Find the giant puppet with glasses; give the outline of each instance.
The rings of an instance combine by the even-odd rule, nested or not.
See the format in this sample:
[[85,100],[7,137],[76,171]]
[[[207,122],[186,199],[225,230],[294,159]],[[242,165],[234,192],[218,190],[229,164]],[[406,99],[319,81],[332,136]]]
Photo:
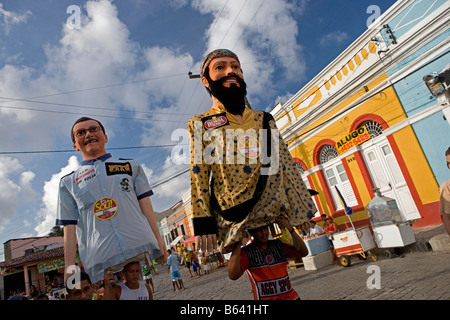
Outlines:
[[64,254],[67,279],[70,274],[69,270],[76,271],[73,267],[76,263],[77,249],[84,269],[93,283],[103,279],[106,270],[118,271],[129,262],[147,260],[148,265],[154,258],[161,263],[165,263],[167,256],[165,245],[158,229],[150,197],[153,193],[142,167],[137,161],[129,159],[115,159],[106,150],[105,145],[108,141],[104,126],[97,120],[85,116],[76,121],[71,130],[71,135],[74,149],[81,152],[83,160],[78,169],[61,178],[59,188],[57,216],[56,224],[64,226]]

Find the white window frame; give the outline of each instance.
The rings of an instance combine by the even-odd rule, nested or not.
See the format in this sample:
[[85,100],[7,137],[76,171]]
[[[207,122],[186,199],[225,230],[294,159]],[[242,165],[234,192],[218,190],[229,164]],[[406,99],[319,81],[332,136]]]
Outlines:
[[336,211],[344,209],[337,192],[335,186],[337,186],[345,201],[348,207],[358,206],[358,201],[356,197],[355,193],[351,184],[344,166],[340,158],[337,157],[322,164],[322,168],[325,179],[328,187],[332,195],[333,200],[335,205]]

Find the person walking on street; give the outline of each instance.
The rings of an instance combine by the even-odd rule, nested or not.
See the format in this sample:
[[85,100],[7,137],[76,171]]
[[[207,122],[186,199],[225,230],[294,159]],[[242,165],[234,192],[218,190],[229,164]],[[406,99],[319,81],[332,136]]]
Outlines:
[[332,216],[327,216],[325,219],[325,226],[324,230],[326,233],[329,240],[330,245],[330,249],[333,255],[333,264],[334,262],[337,266],[341,266],[340,265],[334,246],[333,241],[333,234],[338,233],[339,231],[337,225],[333,220]]
[[179,270],[179,265],[176,254],[171,252],[173,251],[169,249],[168,251],[169,257],[167,261],[168,268],[167,270],[171,273],[173,288],[174,293],[176,287],[178,292],[182,290],[185,289]]
[[299,300],[300,298],[295,290],[292,288],[287,270],[287,257],[296,258],[300,258],[308,255],[308,250],[303,241],[290,224],[286,217],[278,217],[277,222],[281,230],[285,228],[291,233],[293,240],[293,246],[286,245],[278,239],[273,240],[269,240],[269,230],[267,225],[259,228],[247,230],[254,238],[251,244],[241,248],[241,243],[235,243],[228,265],[228,270],[229,278],[233,280],[239,279],[245,271],[247,273],[251,282],[255,300]]
[[142,270],[143,274],[143,278],[147,284],[151,286],[153,294],[155,292],[154,287],[152,276],[152,272],[150,267],[149,267],[146,262],[143,266]]
[[193,268],[194,274],[198,275],[196,276],[201,276],[201,272],[200,265],[198,257],[198,253],[195,251],[191,251],[191,263]]
[[[440,201],[439,212],[442,216],[442,220],[444,225],[445,230],[447,231],[448,235],[450,235],[450,178],[440,185]],[[446,150],[445,154],[447,167],[450,169],[450,147]]]
[[185,265],[189,272],[191,278],[193,276],[191,271],[192,253],[191,251],[187,250],[186,246],[185,248],[184,246],[183,253],[183,254]]

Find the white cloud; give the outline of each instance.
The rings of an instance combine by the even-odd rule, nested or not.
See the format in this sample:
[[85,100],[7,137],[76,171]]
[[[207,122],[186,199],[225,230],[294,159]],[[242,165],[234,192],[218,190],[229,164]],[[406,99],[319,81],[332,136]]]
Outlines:
[[[204,112],[211,102],[200,82],[187,80],[187,71],[192,69],[196,74],[200,61],[194,61],[191,55],[175,48],[159,47],[143,47],[130,39],[130,33],[126,26],[118,17],[118,11],[112,2],[104,0],[86,2],[82,17],[81,29],[70,29],[62,22],[62,36],[58,44],[44,46],[47,61],[41,74],[29,67],[6,65],[0,70],[0,97],[26,97],[50,95],[56,92],[64,92],[87,88],[92,88],[127,82],[133,82],[126,85],[99,90],[55,96],[44,100],[61,103],[138,111],[154,111],[153,121],[138,123],[147,125],[140,141],[143,145],[167,143],[172,131],[177,128],[185,128],[189,115]],[[274,78],[275,64],[285,69],[283,78],[301,78],[305,67],[300,57],[301,48],[296,39],[298,27],[293,14],[303,10],[304,1],[293,2],[274,0],[241,2],[230,0],[222,13],[223,1],[193,0],[190,5],[203,14],[212,14],[214,19],[206,33],[206,53],[218,46],[234,49],[244,64],[244,73],[249,86],[249,96],[270,95]],[[33,148],[48,149],[53,146],[59,134],[67,135],[67,128],[71,126],[73,120],[57,114],[1,107],[0,112],[0,134],[5,133],[18,124],[27,125],[30,130],[39,134],[15,136],[7,141],[0,142],[0,146],[6,150],[15,150],[19,144],[22,149]],[[1,101],[2,105],[82,113],[83,112],[116,116],[117,112],[53,106],[11,101]],[[172,1],[171,5],[184,6],[187,1]],[[110,126],[110,139],[114,133],[114,126]],[[252,105],[258,106],[258,101],[250,99]],[[141,79],[155,79],[141,82],[135,82]],[[113,121],[105,119],[105,126]],[[140,118],[146,115],[137,114]]]
[[[140,144],[144,145],[167,144],[174,129],[185,128],[190,114],[198,114],[207,110],[212,103],[201,83],[187,79],[187,71],[198,73],[200,61],[194,61],[191,55],[174,46],[169,48],[160,46],[142,47],[131,39],[127,26],[119,19],[117,7],[109,0],[86,1],[82,16],[81,29],[69,29],[62,20],[61,27],[61,38],[57,44],[47,44],[44,48],[47,61],[38,71],[32,67],[6,64],[0,70],[0,97],[34,97],[130,82],[126,85],[48,97],[43,100],[58,103],[149,112],[154,112],[152,121],[126,123],[144,127],[141,136],[134,138],[130,145]],[[237,53],[242,61],[250,96],[270,95],[276,66],[283,68],[285,79],[302,78],[304,65],[300,54],[302,49],[296,40],[298,29],[294,16],[303,10],[304,1],[290,1],[272,0],[247,2],[230,0],[222,13],[225,2],[221,0],[192,0],[190,6],[201,13],[213,16],[210,27],[205,33],[206,48],[204,54],[217,47],[228,47]],[[73,123],[73,119],[50,111],[54,110],[89,114],[118,115],[116,111],[83,109],[69,106],[55,106],[3,100],[1,106],[45,109],[51,112],[36,112],[24,109],[0,108],[0,135],[9,137],[0,141],[0,149],[7,151],[24,150],[47,150],[64,141],[67,148],[71,146],[67,132]],[[69,164],[45,183],[41,208],[38,213],[36,232],[46,234],[54,224],[58,183],[63,171],[79,163]],[[164,203],[181,195],[189,186],[189,174],[180,177],[155,189],[155,199]],[[22,183],[8,179],[0,181],[0,190],[20,190],[32,196],[30,184],[33,179],[31,173],[23,173]],[[149,172],[151,184],[181,171],[183,167],[174,165],[166,159],[162,172]],[[7,22],[9,26],[25,21],[29,14],[6,20],[3,9],[0,5],[0,24]],[[101,119],[107,130],[110,142],[115,135],[116,120]],[[17,198],[15,193],[3,200],[13,212]],[[175,7],[187,6],[188,2],[184,0],[173,0],[169,3]],[[252,105],[257,106],[257,101],[250,99]],[[17,127],[25,129],[17,133]],[[137,114],[141,118],[147,114]]]
[[324,36],[320,39],[319,44],[323,47],[327,47],[339,45],[343,43],[349,39],[349,35],[345,32],[341,31],[334,31]]
[[[15,80],[12,90],[0,89],[0,95],[7,96],[45,95],[54,92],[63,92],[86,88],[92,88],[130,82],[126,85],[74,95],[65,95],[52,98],[55,102],[144,112],[148,111],[172,113],[179,113],[183,108],[183,104],[177,105],[182,87],[193,60],[189,54],[164,47],[143,47],[129,38],[130,34],[126,26],[119,20],[117,8],[109,0],[88,1],[85,6],[87,14],[82,16],[83,20],[79,30],[68,28],[64,23],[62,37],[57,45],[46,45],[45,50],[48,61],[45,67],[45,73],[34,80],[32,76],[33,71],[27,68],[5,67],[3,74],[5,84]],[[164,121],[153,121],[147,126],[150,132],[143,134],[141,143],[147,143],[147,137],[151,136],[152,144],[159,143],[158,137],[168,136],[164,130],[167,126],[168,115],[155,117]],[[0,112],[14,115],[14,121],[21,119],[36,122],[41,117],[47,116],[27,111],[1,108]],[[52,123],[49,128],[54,132],[56,126],[65,134],[69,125],[66,121],[60,124]],[[116,112],[93,110],[86,110],[90,113],[110,115],[120,115]],[[85,110],[67,107],[63,110],[81,113]],[[2,77],[2,70],[0,70],[0,84]],[[179,77],[169,77],[178,73]],[[168,105],[173,109],[169,112]],[[8,94],[2,92],[8,90]],[[142,81],[148,79],[155,80]]]
[[42,205],[40,209],[37,213],[35,221],[36,221],[37,225],[34,229],[37,232],[38,236],[43,236],[47,235],[55,224],[57,208],[57,200],[59,189],[59,182],[62,177],[79,168],[80,164],[75,156],[71,156],[68,161],[68,165],[61,169],[59,173],[54,174],[49,181],[46,181],[43,188],[44,194],[42,198]]
[[34,192],[31,187],[30,183],[35,174],[29,171],[24,172],[22,164],[20,164],[19,160],[9,157],[0,157],[0,214],[0,230],[12,219],[16,216],[16,210],[19,203],[28,200],[27,197],[33,194]]
[[37,175],[33,172],[31,171],[21,172],[19,183],[20,183],[21,195],[21,199],[23,199],[23,202],[30,202],[35,198],[36,194],[36,193],[33,189],[31,183],[35,177]]
[[296,21],[293,17],[294,13],[299,14],[304,10],[305,1],[298,1],[292,2],[275,0],[257,1],[229,1],[225,3],[220,0],[193,0],[191,5],[203,14],[212,14],[214,19],[206,33],[207,48],[205,54],[217,48],[227,48],[232,50],[238,55],[243,66],[244,76],[251,85],[248,92],[262,94],[270,88],[276,65],[284,67],[284,77],[290,79],[303,77],[306,65],[301,57],[302,48],[296,39],[298,32],[298,26]]
[[0,19],[4,21],[2,23],[0,20],[0,25],[1,29],[3,29],[6,35],[9,34],[9,30],[10,32],[12,26],[15,25],[26,22],[28,18],[32,13],[29,10],[22,14],[16,13],[9,11],[5,10],[2,3],[0,3]]
[[[162,181],[168,180],[167,182],[153,188],[154,195],[151,198],[153,206],[156,211],[163,211],[175,203],[174,199],[181,200],[182,196],[190,187],[190,178],[189,173],[185,173],[176,177],[175,175],[189,168],[189,165],[174,165],[170,156],[165,159],[163,167],[159,174],[157,174],[152,170],[143,165],[143,169],[146,174],[151,186],[152,186]],[[173,177],[175,178],[169,180],[167,179]]]
[[[47,44],[44,48],[47,61],[41,72],[26,66],[5,65],[0,70],[0,97],[28,97],[50,95],[56,92],[65,92],[127,82],[132,83],[103,90],[88,91],[81,94],[69,94],[53,96],[44,100],[59,103],[131,110],[165,112],[169,114],[157,116],[163,120],[167,120],[171,112],[181,112],[183,104],[177,105],[180,92],[193,60],[189,54],[159,46],[142,48],[139,44],[130,40],[129,29],[119,20],[117,9],[109,0],[87,1],[80,29],[70,29],[63,22],[61,39],[57,44],[51,45]],[[22,108],[34,108],[81,113],[86,110],[86,114],[118,115],[114,111],[89,110],[67,106],[62,107],[13,101],[3,100],[0,105],[18,108],[0,108],[0,134],[9,138],[0,140],[0,148],[5,151],[25,150],[44,150],[51,149],[62,139],[70,149],[70,144],[67,132],[73,123],[73,119],[52,113],[33,112]],[[57,189],[60,177],[72,167],[73,163],[44,183],[42,203],[36,219],[38,225],[34,230],[41,235],[46,234],[54,224],[56,211]],[[157,121],[150,121],[141,138],[141,143],[158,144],[160,140],[170,135],[172,125],[177,126],[177,122]],[[8,209],[9,217],[13,215],[20,184],[4,178],[0,183],[0,189],[5,191],[2,201]],[[28,186],[33,177],[29,174],[24,174],[22,178],[23,191],[32,196],[32,190]],[[113,120],[101,119],[106,128],[110,140],[115,134]],[[167,75],[183,73],[183,77],[167,77]],[[135,82],[140,79],[157,79],[149,81]],[[191,83],[184,87],[188,90],[195,83]],[[27,129],[18,132],[18,127]],[[181,126],[185,127],[186,119]],[[171,106],[170,112],[166,105]],[[192,91],[185,91],[186,95]],[[139,143],[139,136],[135,143]]]
[[169,5],[175,9],[179,9],[187,5],[188,4],[188,0],[170,0],[169,3]]
[[18,194],[20,190],[19,185],[9,178],[9,174],[11,170],[18,169],[12,166],[17,166],[18,162],[12,159],[8,158],[1,158],[0,169],[0,178],[2,182],[0,185],[0,207],[2,208],[0,216],[0,226],[4,226],[9,220],[15,216],[16,212],[15,210],[17,205],[18,198]]
[[284,104],[287,101],[291,98],[294,94],[290,92],[285,92],[287,93],[281,96],[279,96],[274,100],[278,103]]
[[[48,59],[43,80],[47,81],[55,91],[60,92],[69,91],[74,89],[98,87],[99,86],[124,82],[130,75],[130,71],[134,70],[136,59],[136,52],[137,45],[128,39],[129,32],[125,25],[117,18],[117,8],[108,1],[88,1],[86,5],[87,16],[82,16],[81,30],[71,29],[63,24],[63,36],[57,45],[44,47]],[[80,95],[76,97],[77,104],[85,104],[111,107],[115,90],[110,90],[96,95]],[[86,101],[83,97],[87,96]]]
[[[161,109],[157,109],[164,105],[167,112],[167,105],[171,105],[175,104],[180,93],[180,88],[183,88],[183,83],[187,78],[187,72],[194,61],[188,53],[178,53],[176,50],[163,47],[156,46],[149,48],[145,48],[143,54],[147,68],[137,74],[137,78],[144,79],[157,78],[161,78],[163,81],[149,81],[145,83],[143,87],[134,87],[141,90],[142,93],[146,93],[148,97],[148,101],[156,112],[165,110]],[[181,75],[181,76],[166,78],[171,75]]]
[[[170,136],[172,123],[165,121],[174,113],[183,113],[183,103],[176,105],[176,101],[187,101],[184,97],[180,100],[180,91],[193,60],[189,54],[162,47],[143,47],[129,38],[130,34],[126,26],[119,20],[117,9],[109,0],[87,1],[85,8],[87,13],[82,15],[81,29],[70,29],[63,22],[61,39],[57,44],[51,45],[47,44],[44,48],[47,60],[42,73],[28,66],[5,65],[0,70],[0,97],[27,97],[51,95],[56,92],[65,92],[131,82],[126,85],[78,93],[53,96],[43,100],[63,104],[68,104],[126,110],[164,112],[168,114],[156,116],[157,121],[146,122],[147,128],[141,138],[141,143],[159,144],[159,138]],[[60,136],[67,137],[67,129],[73,124],[73,117],[65,117],[51,111],[57,111],[118,116],[119,112],[96,110],[66,106],[58,106],[3,100],[0,105],[0,134],[10,137],[0,141],[0,149],[8,151],[15,151],[19,145],[21,149],[51,149]],[[115,135],[114,125],[110,125],[114,120],[102,119],[110,139]],[[27,131],[11,135],[17,126],[26,127]],[[35,112],[23,108],[40,108],[51,112]],[[190,94],[191,81],[185,88],[184,94]],[[182,77],[166,77],[182,73]],[[156,79],[147,81],[135,82],[141,79]],[[184,116],[182,128],[188,122]],[[142,118],[147,114],[136,114]],[[138,122],[139,127],[144,122]]]

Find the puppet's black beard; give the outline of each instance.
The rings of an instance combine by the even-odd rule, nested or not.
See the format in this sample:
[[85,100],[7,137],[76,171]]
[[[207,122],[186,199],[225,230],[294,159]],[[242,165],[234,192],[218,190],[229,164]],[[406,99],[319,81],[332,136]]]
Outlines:
[[[211,94],[214,96],[223,104],[227,111],[233,114],[242,114],[245,108],[246,84],[243,79],[237,76],[226,76],[220,79],[215,81],[211,80],[208,75],[207,79],[209,83],[210,87]],[[232,77],[237,78],[240,85],[240,88],[235,84],[231,84],[229,88],[223,86],[223,80]]]

